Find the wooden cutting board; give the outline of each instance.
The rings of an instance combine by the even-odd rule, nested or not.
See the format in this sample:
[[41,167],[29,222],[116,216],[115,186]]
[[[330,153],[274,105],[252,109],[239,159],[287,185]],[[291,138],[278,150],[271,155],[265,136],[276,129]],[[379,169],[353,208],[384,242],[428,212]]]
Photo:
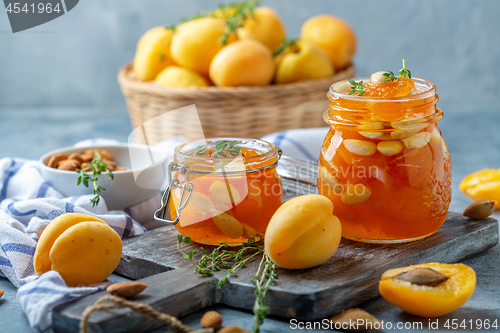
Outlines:
[[[336,254],[321,266],[304,270],[290,270],[278,269],[278,283],[271,288],[266,298],[272,314],[282,317],[303,320],[323,319],[378,296],[378,282],[383,272],[387,269],[428,262],[454,263],[484,251],[498,243],[499,235],[497,220],[490,218],[480,221],[473,221],[458,214],[450,212],[445,223],[437,233],[425,239],[411,243],[387,245],[369,244],[343,240]],[[219,302],[237,308],[251,310],[254,302],[254,289],[251,280],[256,271],[257,260],[251,262],[243,269],[221,290],[217,289],[217,281],[227,273],[223,271],[209,277],[194,274],[192,265],[177,252],[177,231],[168,225],[141,236],[125,240],[122,258],[116,272],[148,284],[148,288],[132,300],[152,305],[157,310],[180,317]],[[128,309],[96,312],[90,318],[90,327],[97,332],[143,332],[162,326],[159,322],[139,315]],[[55,332],[76,332],[84,309],[107,293],[100,292],[57,307],[53,310],[53,326]],[[185,251],[202,247],[195,244],[184,246]]]

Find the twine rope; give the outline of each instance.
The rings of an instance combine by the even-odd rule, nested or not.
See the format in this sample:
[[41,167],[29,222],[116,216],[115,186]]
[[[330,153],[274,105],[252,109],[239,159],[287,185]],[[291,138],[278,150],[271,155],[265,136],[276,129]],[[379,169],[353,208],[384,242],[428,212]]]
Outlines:
[[214,329],[210,328],[195,331],[194,329],[186,325],[182,324],[182,322],[175,317],[165,313],[160,312],[148,305],[141,303],[130,301],[120,297],[109,295],[111,296],[104,296],[93,304],[89,306],[84,310],[80,324],[80,333],[89,333],[88,328],[88,322],[91,314],[96,311],[114,309],[129,308],[138,313],[144,316],[151,317],[160,321],[166,324],[173,333],[212,333]]

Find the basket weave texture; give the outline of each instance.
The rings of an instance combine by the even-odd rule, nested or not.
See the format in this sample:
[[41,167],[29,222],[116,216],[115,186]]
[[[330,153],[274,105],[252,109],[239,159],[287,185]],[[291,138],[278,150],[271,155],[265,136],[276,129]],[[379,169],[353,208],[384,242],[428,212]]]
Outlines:
[[161,121],[148,123],[148,140],[151,144],[180,135],[192,140],[199,137],[192,137],[201,123],[205,137],[239,137],[258,138],[270,133],[289,129],[318,127],[325,125],[321,116],[328,104],[327,92],[332,83],[354,76],[355,68],[351,66],[330,77],[282,85],[274,85],[258,87],[217,87],[213,86],[204,88],[173,88],[160,86],[152,82],[145,82],[135,79],[131,64],[127,64],[119,71],[118,80],[126,100],[133,128],[137,128],[146,122],[167,112],[186,106],[195,104],[200,120],[183,117]]

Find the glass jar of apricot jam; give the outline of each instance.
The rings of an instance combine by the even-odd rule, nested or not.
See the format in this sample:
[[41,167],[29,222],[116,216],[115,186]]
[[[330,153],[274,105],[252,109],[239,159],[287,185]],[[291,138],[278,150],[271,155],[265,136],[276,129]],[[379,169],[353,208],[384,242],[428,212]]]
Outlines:
[[324,119],[331,127],[324,141],[320,154],[318,184],[320,194],[327,196],[334,203],[334,211],[342,223],[342,237],[358,241],[380,243],[396,243],[414,241],[431,235],[439,229],[446,217],[451,198],[451,160],[446,143],[436,124],[444,115],[436,106],[438,99],[435,85],[423,79],[400,78],[389,82],[371,81],[370,76],[354,79],[365,82],[362,97],[357,92],[349,94],[352,90],[348,81],[337,82],[331,86],[328,95],[331,104],[324,114]]
[[229,244],[241,244],[257,234],[263,236],[273,214],[284,201],[282,184],[276,170],[281,151],[271,143],[255,139],[216,138],[188,142],[175,147],[174,162],[169,165],[170,185],[163,195],[162,208],[155,213],[155,219],[173,224],[182,235],[191,237],[193,241],[204,244],[217,245],[223,242]]

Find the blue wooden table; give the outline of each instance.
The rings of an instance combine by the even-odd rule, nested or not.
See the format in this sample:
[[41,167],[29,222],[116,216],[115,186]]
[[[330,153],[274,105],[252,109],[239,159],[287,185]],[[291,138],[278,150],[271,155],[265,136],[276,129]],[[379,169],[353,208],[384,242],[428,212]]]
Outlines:
[[[0,157],[19,157],[29,159],[37,159],[46,152],[90,138],[108,138],[126,142],[131,129],[125,107],[103,108],[31,108],[23,109],[3,107],[0,110]],[[438,106],[444,110],[445,116],[439,125],[447,141],[452,158],[453,172],[453,197],[450,210],[460,212],[471,202],[458,188],[459,181],[469,173],[486,167],[495,168],[500,167],[500,107],[496,105],[444,105],[440,102]],[[450,314],[438,318],[440,330],[429,329],[429,320],[416,317],[403,312],[380,297],[365,303],[360,306],[385,322],[392,322],[393,330],[380,330],[377,332],[424,332],[449,331],[443,327],[447,319],[457,319],[459,323],[464,320],[497,320],[500,326],[500,248],[498,245],[482,254],[464,261],[477,272],[477,286],[474,295],[463,307]],[[6,292],[0,300],[0,332],[32,332],[16,298],[16,289],[6,278],[0,278],[0,288]],[[233,309],[218,306],[212,308],[220,312],[223,316],[225,324],[235,324],[250,329],[252,325],[252,314]],[[272,317],[267,319],[262,327],[261,332],[282,332],[295,331],[289,322]],[[199,328],[199,321],[205,310],[182,318],[183,323]],[[396,326],[398,322],[407,324],[406,329],[398,330]],[[114,275],[109,279],[114,282],[124,280],[124,278]],[[323,330],[306,329],[298,331],[305,332],[322,332]],[[494,217],[500,219],[500,213],[495,213]],[[498,332],[494,328],[484,332]],[[156,332],[166,331],[165,327]],[[469,332],[460,328],[460,332]]]

